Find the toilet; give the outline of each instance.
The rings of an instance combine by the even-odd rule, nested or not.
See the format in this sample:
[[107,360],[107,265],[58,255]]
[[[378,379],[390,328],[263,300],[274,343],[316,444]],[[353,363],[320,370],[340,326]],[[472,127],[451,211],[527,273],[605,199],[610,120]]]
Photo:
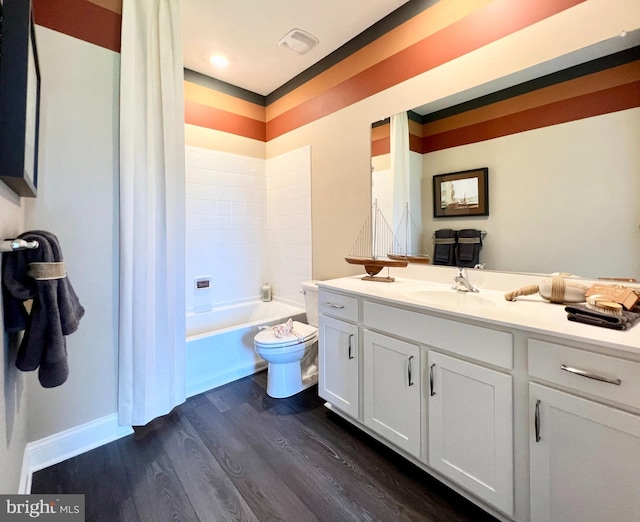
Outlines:
[[317,383],[318,375],[317,359],[318,321],[318,290],[314,281],[302,282],[308,324],[293,320],[293,328],[291,332],[279,338],[275,334],[273,328],[266,328],[260,331],[254,338],[254,345],[256,353],[264,360],[268,362],[267,379],[267,394],[274,398],[284,398],[289,397]]

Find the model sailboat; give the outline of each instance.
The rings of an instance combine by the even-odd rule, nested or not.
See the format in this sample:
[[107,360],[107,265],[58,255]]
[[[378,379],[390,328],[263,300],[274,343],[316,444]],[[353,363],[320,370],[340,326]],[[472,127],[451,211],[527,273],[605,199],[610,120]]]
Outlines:
[[349,255],[344,259],[351,264],[363,265],[368,275],[361,278],[364,280],[386,282],[394,282],[394,277],[376,275],[385,267],[406,267],[408,263],[405,257],[395,255],[393,259],[390,254],[400,252],[401,248],[392,231],[378,207],[375,200],[371,213],[367,218]]
[[400,247],[399,251],[390,253],[389,256],[392,259],[405,259],[410,263],[429,264],[431,260],[430,256],[426,254],[421,254],[420,230],[413,219],[409,209],[409,204],[407,203],[399,223],[395,234],[397,243]]

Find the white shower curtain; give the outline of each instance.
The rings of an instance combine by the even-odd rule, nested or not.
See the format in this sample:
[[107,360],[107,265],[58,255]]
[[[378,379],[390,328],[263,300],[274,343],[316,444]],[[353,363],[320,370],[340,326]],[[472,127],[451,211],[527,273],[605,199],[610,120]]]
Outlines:
[[122,33],[120,79],[120,275],[118,416],[120,425],[144,425],[156,417],[163,415],[185,400],[185,302],[184,279],[185,252],[184,115],[182,49],[179,0],[124,0],[122,10]]
[[400,223],[409,199],[410,193],[410,156],[409,137],[408,116],[407,112],[403,112],[391,116],[390,123],[390,160],[393,179],[393,223],[392,228],[403,248],[409,247],[409,240],[404,231],[399,230]]

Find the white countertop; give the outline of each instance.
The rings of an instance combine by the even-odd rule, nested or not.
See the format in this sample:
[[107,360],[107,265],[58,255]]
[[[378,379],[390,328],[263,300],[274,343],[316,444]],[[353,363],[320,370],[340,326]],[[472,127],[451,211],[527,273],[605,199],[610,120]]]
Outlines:
[[[484,322],[494,325],[586,343],[623,352],[637,360],[640,356],[640,321],[628,330],[621,331],[569,321],[563,305],[553,304],[544,300],[539,294],[521,297],[512,303],[504,299],[504,292],[480,288],[480,293],[472,294],[452,290],[453,278],[449,284],[397,277],[393,283],[363,281],[361,275],[317,282],[318,286],[322,289],[332,290],[387,302],[394,305],[402,305],[459,318]],[[477,285],[472,277],[471,282]]]

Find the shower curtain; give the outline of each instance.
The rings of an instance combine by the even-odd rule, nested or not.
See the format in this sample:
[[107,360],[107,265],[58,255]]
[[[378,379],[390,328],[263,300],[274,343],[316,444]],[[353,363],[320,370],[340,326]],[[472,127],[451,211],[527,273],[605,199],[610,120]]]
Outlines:
[[400,241],[402,247],[409,249],[409,239],[403,230],[399,230],[403,215],[409,199],[410,193],[410,158],[409,135],[408,116],[407,111],[390,116],[390,160],[393,179],[393,222],[392,227],[397,240]]
[[118,411],[119,425],[145,425],[154,418],[165,414],[185,400],[185,295],[184,286],[185,254],[184,123],[183,72],[179,0],[124,0],[122,10],[122,32],[120,76],[120,253],[119,376]]

